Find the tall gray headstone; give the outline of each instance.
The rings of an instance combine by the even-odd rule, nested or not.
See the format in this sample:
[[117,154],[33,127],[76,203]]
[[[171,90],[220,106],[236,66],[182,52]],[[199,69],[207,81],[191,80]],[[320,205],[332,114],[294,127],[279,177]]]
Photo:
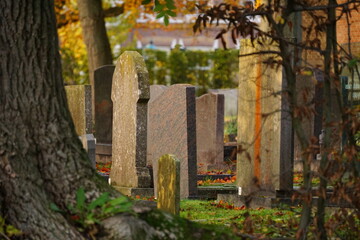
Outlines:
[[[292,129],[291,118],[285,96],[281,95],[282,90],[287,89],[285,85],[286,81],[283,76],[282,71],[272,68],[268,65],[263,63],[263,56],[255,54],[240,58],[239,66],[240,72],[238,102],[238,139],[239,149],[237,159],[237,184],[239,188],[239,195],[245,195],[252,194],[261,190],[266,192],[266,194],[273,195],[278,191],[292,191],[293,174],[292,151]],[[242,39],[241,42],[240,54],[247,54],[264,50],[277,50],[276,46],[271,43],[264,45],[257,44],[253,45],[250,39]]]
[[92,134],[92,124],[91,92],[91,85],[69,85],[65,87],[67,98],[69,108],[75,127],[76,132],[80,136],[86,134]]
[[148,73],[143,58],[139,53],[132,51],[125,51],[119,58],[117,62],[113,78],[112,88],[113,114],[113,130],[112,153],[112,166],[110,176],[112,185],[118,190],[124,194],[129,195],[147,195],[151,191],[153,196],[153,189],[149,188],[151,184],[151,179],[149,171],[146,166],[147,134],[147,103],[150,97]]
[[224,158],[224,94],[219,94],[209,93],[196,98],[196,121],[197,155],[197,163],[200,171],[208,171],[208,165],[212,165],[216,164],[220,165],[223,164]]
[[[148,163],[153,166],[154,175],[154,179],[157,179],[157,160],[165,154],[174,154],[180,161],[181,182],[180,193],[181,198],[191,198],[197,196],[197,172],[196,149],[196,138],[195,89],[193,86],[185,84],[177,84],[169,87],[156,97],[150,99],[149,105],[148,124]],[[154,182],[155,193],[157,193],[157,181]]]

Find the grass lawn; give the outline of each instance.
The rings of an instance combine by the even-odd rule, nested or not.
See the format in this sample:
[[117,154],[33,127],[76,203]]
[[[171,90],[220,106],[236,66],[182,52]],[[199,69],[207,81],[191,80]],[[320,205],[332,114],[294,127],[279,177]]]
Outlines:
[[[227,229],[230,231],[235,231],[244,234],[249,234],[258,238],[288,238],[295,239],[296,233],[300,218],[301,207],[293,207],[285,206],[282,208],[266,209],[262,208],[254,209],[246,209],[243,207],[237,208],[226,203],[212,201],[190,200],[182,200],[180,206],[180,216],[193,221],[205,224],[210,224],[215,228]],[[334,239],[360,239],[360,234],[358,230],[360,226],[359,218],[353,213],[357,210],[351,209],[327,208],[327,221],[328,233]],[[315,239],[313,223],[309,228],[308,235],[309,239]]]

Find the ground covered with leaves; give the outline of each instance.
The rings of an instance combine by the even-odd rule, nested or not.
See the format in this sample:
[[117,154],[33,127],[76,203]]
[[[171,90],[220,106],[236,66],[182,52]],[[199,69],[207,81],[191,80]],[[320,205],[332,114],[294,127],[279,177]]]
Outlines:
[[[248,209],[244,206],[240,207],[235,207],[232,205],[224,202],[192,200],[182,200],[181,207],[180,216],[196,222],[214,225],[214,227],[227,228],[231,231],[245,235],[253,236],[257,239],[282,238],[289,238],[294,239],[299,225],[301,208],[300,206],[284,206],[280,208],[267,209],[263,208],[252,209]],[[327,208],[327,221],[326,225],[329,237],[336,239],[360,239],[360,234],[358,230],[360,227],[360,216],[354,213],[358,210],[352,209]],[[309,239],[314,239],[315,226],[313,222],[309,228],[308,235]]]

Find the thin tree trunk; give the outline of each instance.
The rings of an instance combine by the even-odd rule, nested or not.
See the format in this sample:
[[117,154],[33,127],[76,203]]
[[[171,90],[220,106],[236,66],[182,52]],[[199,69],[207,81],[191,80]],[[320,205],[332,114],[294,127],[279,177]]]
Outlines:
[[[324,225],[325,223],[325,208],[326,194],[327,182],[326,169],[328,168],[329,158],[329,149],[331,145],[331,133],[332,111],[331,88],[331,68],[333,48],[337,48],[333,43],[336,38],[336,34],[335,30],[336,26],[336,17],[335,8],[328,8],[328,23],[326,31],[326,47],[324,57],[324,98],[325,100],[323,105],[324,119],[324,129],[325,127],[323,149],[322,154],[320,162],[319,171],[320,181],[316,220],[317,218],[318,239],[326,240],[327,238],[326,230]],[[337,4],[336,0],[329,0],[328,5],[332,6]]]
[[104,12],[102,8],[102,0],[78,0],[78,6],[80,18],[85,44],[87,49],[89,66],[89,71],[90,83],[92,87],[92,103],[93,115],[94,113],[94,72],[96,68],[113,63],[112,54],[110,45],[106,30],[104,18]]

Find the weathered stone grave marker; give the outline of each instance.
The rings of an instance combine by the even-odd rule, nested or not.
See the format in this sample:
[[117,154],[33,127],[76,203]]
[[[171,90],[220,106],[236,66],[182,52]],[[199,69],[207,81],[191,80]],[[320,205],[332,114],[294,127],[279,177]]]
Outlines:
[[124,194],[129,195],[153,196],[153,189],[149,188],[151,184],[151,179],[148,168],[146,166],[146,153],[147,145],[146,141],[147,135],[147,103],[150,97],[148,73],[143,58],[139,53],[132,51],[125,51],[119,58],[117,62],[113,78],[111,96],[113,103],[113,119],[112,166],[110,175],[111,183],[116,189]]
[[[174,154],[180,161],[181,182],[180,193],[181,198],[189,198],[197,196],[197,172],[196,149],[196,124],[195,101],[195,87],[185,84],[178,84],[166,88],[162,93],[157,95],[157,98],[151,98],[149,102],[148,127],[148,164],[153,165],[154,179],[157,179],[157,160],[165,154]],[[155,195],[157,192],[157,182],[154,181]]]
[[209,93],[201,96],[196,99],[196,123],[197,163],[200,171],[208,171],[208,165],[218,166],[218,170],[223,168],[224,153],[224,94],[219,94]]
[[92,124],[91,91],[91,85],[69,85],[65,87],[67,98],[69,108],[75,127],[75,129],[79,137],[80,136],[86,134],[92,134]]
[[180,210],[180,161],[176,157],[172,155],[166,154],[161,157],[158,161],[157,193],[158,198],[157,205],[158,208],[174,214],[178,215]]
[[[293,167],[292,162],[292,132],[291,119],[287,111],[288,110],[285,97],[279,94],[285,87],[286,80],[283,78],[282,71],[277,70],[263,63],[262,55],[253,55],[240,58],[240,69],[238,111],[238,143],[243,151],[240,151],[237,157],[237,184],[239,188],[239,195],[247,195],[260,190],[266,193],[275,195],[276,191],[292,191],[292,175]],[[254,47],[248,38],[241,41],[240,54],[246,54],[268,49],[274,48],[274,46],[262,46],[256,43]]]

